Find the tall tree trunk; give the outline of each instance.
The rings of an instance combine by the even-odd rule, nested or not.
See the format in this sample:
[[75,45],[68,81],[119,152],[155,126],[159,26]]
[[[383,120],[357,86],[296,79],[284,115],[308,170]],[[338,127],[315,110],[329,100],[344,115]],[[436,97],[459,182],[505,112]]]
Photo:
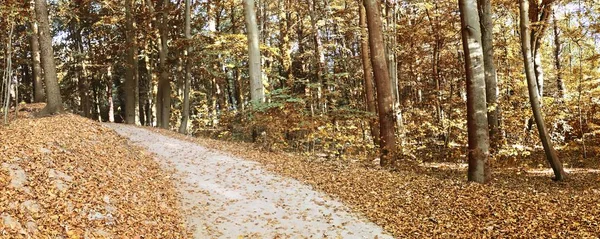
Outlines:
[[560,57],[561,51],[561,42],[559,32],[558,22],[556,18],[555,11],[553,11],[553,22],[554,44],[554,60],[556,73],[557,93],[557,97],[560,101],[564,99],[565,91],[565,86],[563,81],[563,77],[562,66]]
[[525,71],[527,79],[530,102],[532,108],[533,114],[538,130],[541,141],[548,161],[553,169],[555,176],[554,180],[564,180],[566,177],[566,173],[564,172],[562,163],[557,156],[548,133],[546,127],[542,114],[541,109],[539,89],[536,85],[536,81],[533,61],[532,57],[531,42],[530,36],[531,31],[529,19],[529,0],[520,0],[520,21],[521,39],[522,51],[524,62]]
[[528,0],[528,2],[531,6],[528,10],[528,19],[530,23],[535,23],[535,25],[530,26],[530,51],[532,52],[535,77],[536,82],[540,99],[542,99],[544,92],[544,73],[542,64],[541,43],[547,29],[553,5],[556,0],[545,0],[540,2],[539,0]]
[[321,33],[319,29],[317,17],[318,12],[316,0],[308,0],[310,7],[309,15],[311,23],[311,27],[313,31],[313,41],[315,45],[315,61],[317,92],[317,108],[321,108],[322,112],[326,112],[325,106],[326,102],[323,96],[323,90],[326,86],[326,82],[323,76],[325,69],[325,57],[324,53]]
[[468,180],[480,183],[485,183],[490,179],[490,175],[488,162],[489,156],[489,136],[487,115],[485,78],[484,69],[484,58],[481,39],[482,39],[479,17],[475,0],[459,0],[459,5],[461,16],[462,42],[464,51],[467,95],[467,116],[468,138],[468,159],[469,163],[468,172]]
[[261,103],[265,101],[265,95],[264,86],[262,82],[261,57],[260,53],[259,42],[259,34],[257,26],[256,16],[254,7],[254,0],[243,0],[244,4],[245,16],[247,31],[249,62],[248,61],[249,69],[251,99],[253,103]]
[[380,164],[383,166],[390,166],[394,164],[396,159],[395,154],[396,141],[395,132],[395,117],[393,107],[393,94],[391,88],[391,84],[386,59],[385,47],[382,30],[381,12],[378,0],[364,0],[364,5],[366,13],[369,36],[369,41],[373,70],[377,92],[377,98],[379,115],[381,159]]
[[47,104],[39,114],[41,116],[50,114],[63,113],[63,106],[59,87],[54,59],[54,52],[52,46],[52,38],[50,30],[46,0],[35,0],[35,10],[38,22],[39,22],[39,40],[40,46],[41,64],[44,71],[44,75],[46,88]]
[[161,8],[161,19],[158,24],[159,32],[159,77],[156,108],[157,108],[157,118],[158,126],[162,128],[169,129],[170,125],[171,95],[171,86],[169,77],[169,71],[167,63],[168,51],[168,35],[169,33],[167,28],[168,22],[168,13],[167,9],[170,2],[169,0],[159,1]]
[[30,41],[31,41],[32,64],[33,74],[34,98],[34,102],[44,102],[44,89],[42,81],[42,72],[40,56],[39,36],[38,25],[37,21],[34,15],[31,21],[32,33]]
[[483,51],[483,55],[485,78],[486,97],[487,107],[487,116],[490,140],[492,149],[497,148],[500,140],[499,125],[500,106],[498,102],[498,93],[499,95],[496,68],[494,61],[493,34],[493,25],[491,5],[491,0],[478,0],[478,6],[480,19],[481,33],[481,42]]
[[184,52],[185,58],[185,75],[183,109],[181,123],[178,133],[187,134],[188,128],[188,123],[190,112],[190,95],[191,73],[191,69],[192,63],[190,55],[192,51],[191,42],[191,5],[190,0],[185,0],[185,24],[184,31],[185,37],[187,41],[188,47]]
[[125,32],[127,49],[126,60],[126,70],[124,88],[125,86],[125,122],[128,124],[139,124],[139,91],[137,55],[137,44],[134,23],[134,18],[132,12],[134,7],[133,4],[135,0],[125,0],[125,9],[126,27]]
[[[363,67],[363,74],[366,99],[367,111],[370,112],[376,116],[377,114],[377,107],[376,103],[374,86],[373,77],[373,71],[370,58],[368,33],[366,19],[366,14],[364,6],[362,3],[362,0],[359,0],[360,6],[360,11],[359,16],[361,32],[361,55]],[[372,118],[369,122],[370,129],[374,144],[379,144],[379,129],[376,118]]]

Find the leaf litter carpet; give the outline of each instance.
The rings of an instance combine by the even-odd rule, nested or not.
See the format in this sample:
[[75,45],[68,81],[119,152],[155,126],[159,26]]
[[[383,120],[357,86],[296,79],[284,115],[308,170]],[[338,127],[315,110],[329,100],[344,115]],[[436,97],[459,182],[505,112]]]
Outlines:
[[343,204],[321,192],[315,191],[312,187],[290,178],[283,177],[263,169],[259,163],[229,156],[191,142],[166,136],[138,127],[119,124],[104,124],[120,134],[129,138],[133,143],[144,147],[149,151],[156,154],[158,160],[165,167],[177,170],[173,176],[181,181],[178,186],[182,196],[189,226],[196,238],[367,238],[391,238],[380,227],[353,213]]
[[164,172],[151,156],[128,144],[126,140],[110,130],[91,120],[68,114],[36,119],[26,112],[20,112],[19,119],[6,126],[0,124],[0,238],[187,238],[185,225],[173,183],[168,179],[170,174]]
[[540,173],[531,169],[505,169],[492,166],[494,171],[491,182],[485,185],[466,182],[466,169],[448,166],[434,167],[423,167],[419,165],[403,165],[393,169],[384,169],[371,163],[353,162],[342,160],[326,160],[284,153],[266,152],[257,149],[255,145],[247,143],[227,142],[204,138],[192,138],[162,129],[151,129],[152,131],[221,151],[237,157],[258,162],[269,171],[296,179],[332,196],[359,212],[398,238],[600,238],[600,175],[597,170],[575,170],[569,169],[568,182],[555,182],[551,180],[550,170],[542,170],[548,173]]

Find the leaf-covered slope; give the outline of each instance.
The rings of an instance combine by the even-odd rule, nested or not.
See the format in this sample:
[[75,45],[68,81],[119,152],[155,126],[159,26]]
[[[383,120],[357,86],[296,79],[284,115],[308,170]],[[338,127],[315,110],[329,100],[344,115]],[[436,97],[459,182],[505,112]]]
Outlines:
[[131,146],[111,130],[103,127],[96,122],[69,114],[36,119],[30,118],[17,120],[6,126],[0,126],[0,229],[0,238],[41,238],[47,236],[51,238],[111,238],[115,237],[138,238],[185,238],[185,230],[173,185],[150,156]]

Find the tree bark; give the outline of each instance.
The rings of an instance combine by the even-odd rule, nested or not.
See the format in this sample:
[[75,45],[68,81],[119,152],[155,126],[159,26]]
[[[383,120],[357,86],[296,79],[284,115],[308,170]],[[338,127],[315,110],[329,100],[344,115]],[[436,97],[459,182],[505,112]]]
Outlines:
[[386,59],[385,45],[382,30],[381,12],[378,0],[364,0],[369,36],[371,59],[377,92],[377,96],[380,130],[381,166],[392,166],[395,162],[395,149],[396,145],[395,128],[395,117],[393,107],[393,94],[391,88],[391,84]]
[[54,52],[52,46],[52,39],[49,22],[46,0],[35,0],[35,9],[36,15],[39,25],[39,38],[40,48],[41,64],[44,71],[44,75],[46,88],[47,104],[38,115],[42,116],[50,114],[63,113],[63,106],[59,87],[54,59]]
[[244,4],[246,26],[247,28],[248,49],[249,59],[248,66],[249,64],[249,69],[251,100],[254,103],[261,103],[265,101],[265,97],[264,86],[262,82],[261,57],[260,53],[259,42],[259,34],[257,26],[256,15],[254,7],[254,0],[243,0]]
[[360,10],[359,17],[361,32],[361,55],[363,67],[363,73],[367,111],[372,113],[375,117],[369,120],[370,131],[374,144],[379,144],[379,129],[376,118],[377,112],[377,107],[375,98],[375,94],[373,78],[373,71],[370,58],[368,33],[366,19],[366,14],[365,9],[361,2],[363,0],[359,0],[360,6]]
[[553,169],[555,176],[554,180],[562,180],[566,179],[566,173],[564,172],[562,163],[557,156],[548,133],[546,127],[541,110],[540,97],[535,76],[536,76],[534,69],[534,62],[532,58],[531,33],[529,18],[529,0],[520,0],[520,19],[521,41],[521,45],[528,87],[530,102],[532,108],[533,114],[538,130],[541,141],[548,161]]
[[134,8],[133,4],[136,0],[125,0],[125,9],[126,27],[125,31],[127,51],[126,58],[126,71],[124,88],[125,86],[125,122],[128,124],[139,124],[139,91],[137,55],[137,43],[133,16],[132,12]]
[[564,99],[565,91],[565,86],[563,81],[563,77],[562,66],[560,57],[561,51],[561,43],[559,31],[558,22],[556,18],[555,12],[553,10],[553,22],[554,44],[554,60],[556,73],[557,93],[557,97],[560,101]]
[[484,60],[481,38],[481,34],[480,23],[475,0],[459,0],[459,5],[461,16],[461,26],[463,50],[464,49],[467,96],[467,116],[468,138],[468,180],[480,183],[486,183],[490,178],[490,172],[488,163],[489,155],[489,136],[487,114]]
[[33,76],[34,96],[34,102],[38,103],[40,102],[44,102],[45,95],[44,94],[44,89],[42,81],[42,72],[40,56],[39,36],[38,24],[34,15],[31,23],[32,32],[31,39],[30,38],[31,43],[32,63]]
[[491,0],[478,0],[478,5],[480,20],[484,67],[486,92],[487,114],[489,133],[489,137],[491,141],[491,145],[492,149],[497,148],[500,140],[499,123],[500,106],[498,102],[498,95],[499,93],[498,88],[496,67],[494,61],[493,34],[493,25],[491,5]]
[[167,62],[168,52],[168,35],[169,33],[167,28],[168,22],[168,12],[167,10],[170,0],[162,0],[164,1],[159,1],[161,13],[161,19],[158,24],[159,32],[159,73],[160,71],[159,77],[156,108],[157,110],[156,114],[158,126],[162,128],[169,129],[170,125],[171,95],[171,87]]
[[191,74],[191,70],[192,62],[190,58],[190,55],[192,51],[191,42],[191,5],[190,0],[185,0],[185,24],[184,31],[185,37],[187,41],[188,47],[184,52],[185,58],[185,65],[184,92],[183,109],[181,123],[178,133],[187,134],[188,130],[188,123],[190,112],[190,94]]
[[541,45],[542,40],[547,29],[551,13],[552,6],[556,0],[545,0],[540,2],[539,0],[528,0],[528,4],[533,5],[527,10],[529,22],[536,24],[530,27],[530,51],[532,52],[533,60],[533,64],[537,88],[540,99],[542,99],[544,94],[544,73],[542,64]]

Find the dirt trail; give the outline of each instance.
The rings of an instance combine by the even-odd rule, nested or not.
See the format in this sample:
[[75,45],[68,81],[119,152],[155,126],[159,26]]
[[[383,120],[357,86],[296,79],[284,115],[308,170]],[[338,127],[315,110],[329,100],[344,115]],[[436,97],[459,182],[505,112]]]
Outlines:
[[237,238],[241,236],[256,238],[392,238],[378,226],[353,213],[340,202],[293,179],[283,177],[264,170],[258,163],[237,158],[188,142],[175,139],[137,127],[117,124],[105,124],[120,134],[130,139],[134,144],[144,147],[150,152],[155,153],[160,164],[167,170],[175,170],[185,212],[188,225],[192,229],[195,238]]

